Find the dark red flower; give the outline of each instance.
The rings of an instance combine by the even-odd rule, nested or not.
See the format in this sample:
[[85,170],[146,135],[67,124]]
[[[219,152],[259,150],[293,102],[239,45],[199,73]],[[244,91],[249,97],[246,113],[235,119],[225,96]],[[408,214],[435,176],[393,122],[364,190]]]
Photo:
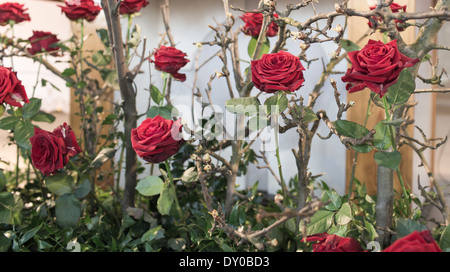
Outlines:
[[64,158],[64,164],[67,164],[70,158],[76,156],[77,154],[81,152],[81,148],[79,147],[75,134],[72,130],[71,127],[64,122],[63,125],[60,126],[54,129],[53,133],[58,136],[64,139],[65,147],[66,152]]
[[0,67],[0,103],[6,103],[12,106],[18,107],[22,107],[20,102],[29,103],[29,101],[24,87],[21,82],[17,77],[17,73],[12,71],[12,68]]
[[131,136],[132,146],[138,156],[151,163],[159,163],[164,161],[179,151],[181,145],[184,141],[181,137],[180,133],[182,128],[181,119],[176,121],[164,119],[164,118],[158,115],[153,118],[148,118],[142,122],[139,127],[131,131]]
[[154,62],[157,70],[169,73],[177,80],[182,81],[186,81],[186,75],[178,73],[179,70],[187,64],[190,61],[184,57],[188,56],[183,52],[173,47],[162,46],[158,49],[157,49],[154,55],[154,60],[149,61]]
[[81,150],[78,144],[74,133],[68,125],[65,123],[52,132],[46,131],[36,127],[34,129],[34,136],[30,138],[30,141],[32,146],[31,153],[32,164],[45,175],[50,175],[55,173],[56,171],[65,167],[71,158],[78,154]]
[[52,32],[37,31],[33,31],[33,34],[29,39],[31,47],[27,49],[31,55],[35,55],[35,54],[44,52],[48,52],[52,55],[55,56],[59,55],[55,51],[61,49],[53,44],[60,42],[58,41],[60,41],[55,34],[50,33]]
[[363,252],[363,249],[358,241],[350,237],[341,237],[337,235],[330,235],[327,233],[322,233],[313,235],[306,238],[306,242],[318,242],[313,245],[313,252]]
[[380,41],[369,40],[366,46],[358,51],[349,52],[348,55],[353,66],[347,70],[346,74],[342,77],[342,81],[347,83],[346,88],[349,93],[360,91],[367,87],[381,97],[388,91],[388,87],[392,85],[396,82],[401,71],[405,68],[415,65],[420,60],[416,59],[412,59],[400,53],[397,47],[397,41],[394,40],[386,44]]
[[[403,6],[396,3],[392,3],[390,6],[392,13],[405,12],[406,12],[406,5]],[[397,28],[398,31],[402,31],[405,29],[403,28],[398,25],[404,23],[404,21],[395,19],[395,21]],[[378,20],[379,22],[383,21],[379,18],[373,17],[374,20]],[[373,26],[373,25],[369,20],[368,24],[371,29]],[[370,10],[374,10],[376,7],[377,6],[372,6],[371,5]]]
[[382,251],[384,252],[443,252],[439,246],[433,238],[429,230],[425,230],[420,232],[416,231],[413,232],[408,235],[401,238],[397,240],[389,246]]
[[143,7],[147,6],[150,3],[146,0],[122,0],[120,4],[119,11],[120,14],[133,14],[140,11]]
[[[263,21],[263,14],[261,13],[245,13],[240,17],[245,23],[243,30],[242,30],[244,34],[254,37],[258,37],[260,33]],[[271,22],[268,27],[266,34],[266,37],[272,37],[277,35],[278,30],[278,26],[275,22]],[[278,18],[279,17],[277,13],[272,15],[276,18]]]
[[264,92],[269,93],[280,91],[288,91],[293,92],[299,89],[302,85],[304,81],[303,73],[302,71],[306,69],[302,65],[298,57],[295,56],[290,53],[281,50],[280,52],[271,54],[264,54],[261,59],[251,61],[252,80],[256,88]]
[[28,10],[23,8],[24,4],[6,2],[8,3],[6,3],[0,4],[0,25],[4,26],[8,24],[10,20],[11,21],[18,23],[25,21],[30,21],[30,15],[24,11]]
[[84,19],[90,22],[95,19],[102,9],[100,6],[96,5],[93,0],[65,0],[65,6],[57,6],[61,7],[61,11],[71,20],[75,21],[79,19]]

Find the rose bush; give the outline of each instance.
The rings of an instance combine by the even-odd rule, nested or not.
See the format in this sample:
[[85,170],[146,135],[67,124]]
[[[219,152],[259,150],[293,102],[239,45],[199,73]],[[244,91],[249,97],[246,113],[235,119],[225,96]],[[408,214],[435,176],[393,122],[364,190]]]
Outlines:
[[34,55],[38,53],[47,52],[54,56],[57,56],[57,52],[60,48],[58,46],[54,45],[60,41],[57,37],[57,36],[51,33],[52,32],[40,31],[33,31],[33,34],[29,39],[31,47],[28,48],[28,52],[32,55]]
[[95,4],[94,0],[65,0],[65,6],[61,6],[61,12],[65,14],[69,19],[75,21],[79,19],[83,19],[89,22],[93,21],[95,19],[102,9],[102,8]]
[[288,52],[282,51],[276,53],[263,55],[261,59],[251,61],[251,68],[252,80],[256,88],[263,92],[272,93],[279,91],[286,91],[293,92],[297,90],[301,87],[305,80],[303,76],[303,72],[305,69],[301,63],[299,58]]
[[171,74],[175,79],[182,82],[186,80],[186,75],[177,72],[190,61],[186,57],[187,55],[183,52],[173,47],[167,46],[161,46],[160,48],[156,49],[154,55],[153,54],[154,59],[149,60],[154,63],[157,70]]
[[25,90],[21,82],[17,77],[17,72],[12,71],[12,68],[2,67],[1,65],[0,70],[0,103],[5,103],[17,107],[22,107],[22,104],[19,102],[29,103],[29,101]]
[[352,67],[348,69],[344,77],[342,77],[342,81],[347,83],[346,88],[349,93],[360,91],[367,87],[381,97],[387,92],[389,87],[395,83],[401,71],[404,69],[415,65],[420,60],[410,58],[402,54],[398,49],[396,40],[391,41],[386,44],[380,41],[370,40],[368,42],[361,50],[349,52],[348,55],[352,63]]
[[23,4],[6,2],[8,3],[4,3],[0,4],[0,25],[3,26],[7,25],[10,21],[14,23],[20,23],[25,21],[29,21],[31,20],[29,14],[25,12],[28,9],[25,9]]
[[182,143],[185,141],[179,136],[182,129],[181,118],[176,121],[164,119],[164,118],[158,115],[153,118],[147,118],[140,124],[138,128],[132,130],[131,139],[133,148],[139,156],[149,163],[159,163],[164,161],[178,152]]

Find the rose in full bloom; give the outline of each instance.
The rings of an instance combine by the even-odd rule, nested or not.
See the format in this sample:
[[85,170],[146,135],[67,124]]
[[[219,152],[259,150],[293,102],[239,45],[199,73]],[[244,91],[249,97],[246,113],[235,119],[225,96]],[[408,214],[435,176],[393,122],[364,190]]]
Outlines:
[[154,60],[149,60],[155,63],[156,69],[160,71],[169,73],[177,80],[182,81],[186,81],[186,75],[178,73],[179,70],[187,64],[190,61],[184,57],[188,56],[183,52],[173,47],[161,46],[154,54]]
[[318,242],[313,244],[313,252],[363,252],[363,249],[358,241],[350,237],[341,237],[337,235],[330,235],[327,233],[320,233],[306,238],[306,242]]
[[[405,12],[406,12],[406,5],[403,5],[403,6],[396,3],[392,3],[390,6],[392,13]],[[401,27],[399,27],[399,24],[404,23],[404,21],[395,19],[395,21],[397,28],[398,31],[402,31],[405,29]],[[369,20],[368,24],[371,29],[373,26],[373,25]],[[370,10],[374,10],[376,7],[377,6],[372,6],[371,5]],[[381,18],[376,19],[378,18],[373,17],[374,20],[382,21]]]
[[8,24],[10,20],[11,21],[15,23],[19,23],[25,21],[30,21],[30,17],[28,13],[26,13],[26,9],[22,8],[25,6],[23,4],[6,2],[8,3],[6,3],[0,4],[0,25],[4,26]]
[[29,103],[29,101],[24,87],[21,82],[17,77],[17,73],[12,71],[12,68],[9,68],[0,66],[0,104],[5,103],[17,107],[22,107],[20,102]]
[[302,85],[304,81],[303,73],[302,71],[306,69],[302,65],[298,57],[295,56],[288,52],[280,51],[281,52],[270,54],[264,54],[261,59],[251,61],[251,66],[252,80],[256,88],[264,92],[269,93],[280,91],[288,91],[293,92],[299,89]]
[[184,141],[180,134],[182,129],[181,118],[176,121],[165,119],[158,115],[153,118],[148,118],[142,122],[139,127],[131,131],[131,136],[132,146],[138,156],[151,163],[159,163],[164,161],[179,151],[181,145]]
[[100,6],[96,5],[93,0],[65,0],[65,6],[60,6],[62,11],[70,20],[75,21],[79,19],[84,19],[90,22],[95,19],[102,9]]
[[119,13],[123,15],[126,14],[133,14],[140,11],[143,7],[147,6],[150,3],[146,0],[122,0],[119,7]]
[[58,127],[54,129],[53,133],[63,139],[65,147],[64,164],[67,164],[70,158],[75,156],[82,151],[78,144],[75,134],[72,130],[71,127],[64,122],[63,124]]
[[[254,37],[258,37],[260,33],[263,22],[263,14],[261,13],[244,13],[243,15],[238,18],[241,18],[245,23],[245,24],[242,30],[244,34]],[[272,37],[277,35],[278,30],[278,26],[275,22],[271,22],[268,27],[266,34],[266,37]],[[275,18],[279,18],[278,14],[274,13],[273,15]]]
[[346,88],[349,93],[360,91],[367,87],[381,97],[388,91],[388,87],[392,85],[396,82],[401,71],[405,68],[415,65],[420,60],[416,59],[412,59],[399,52],[396,39],[385,44],[380,41],[369,40],[369,41],[361,50],[357,51],[349,52],[348,55],[353,66],[347,70],[346,74],[342,77],[342,81],[347,83]]
[[382,251],[384,252],[443,252],[439,246],[434,239],[431,234],[429,230],[419,231],[415,231],[406,236],[403,237],[397,240],[389,246]]
[[29,39],[31,47],[27,49],[31,55],[36,55],[34,54],[45,52],[49,52],[51,55],[56,56],[58,52],[54,52],[60,49],[60,48],[54,45],[54,44],[59,42],[60,41],[55,34],[50,33],[52,32],[38,31],[33,31],[33,34]]

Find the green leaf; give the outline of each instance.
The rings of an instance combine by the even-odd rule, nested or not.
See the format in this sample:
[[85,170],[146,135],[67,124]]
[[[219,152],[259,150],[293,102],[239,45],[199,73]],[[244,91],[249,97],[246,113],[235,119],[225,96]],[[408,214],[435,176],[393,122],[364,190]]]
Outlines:
[[368,233],[369,237],[368,238],[369,241],[374,241],[378,236],[378,234],[376,230],[374,225],[369,222],[364,218],[364,224],[365,228]]
[[139,43],[141,39],[141,28],[137,23],[133,28],[131,35],[131,37],[128,41],[128,45],[132,48],[136,47]]
[[312,122],[318,120],[318,118],[315,112],[309,108],[303,107],[303,121],[310,122]]
[[184,250],[186,247],[186,242],[184,238],[172,238],[170,239],[169,239],[168,243],[167,243],[169,247],[176,251],[180,252]]
[[237,202],[233,207],[228,220],[229,224],[234,225],[232,226],[238,227],[240,225],[239,222],[239,202]]
[[409,98],[414,91],[416,86],[415,85],[415,81],[413,76],[408,69],[403,69],[398,78],[396,83],[389,87],[387,92],[386,97],[388,101],[391,105],[401,104],[407,102]]
[[338,225],[345,225],[352,221],[353,218],[351,209],[350,204],[346,202],[342,206],[336,214],[335,218]]
[[55,210],[56,220],[58,225],[63,228],[76,227],[78,223],[81,213],[81,205],[79,200],[72,194],[66,194],[56,199]]
[[450,226],[447,226],[444,230],[440,237],[439,244],[441,248],[441,249],[445,250],[446,249],[450,249]]
[[93,64],[96,66],[106,66],[110,64],[112,59],[110,55],[104,54],[104,51],[102,50],[96,52],[91,56]]
[[419,222],[417,221],[406,218],[397,218],[396,223],[396,228],[397,238],[400,238],[405,236],[415,231],[419,231],[419,232],[427,229],[427,227]]
[[164,98],[162,94],[156,86],[152,84],[150,90],[150,94],[153,101],[159,106]]
[[39,226],[35,227],[32,229],[28,231],[20,238],[19,243],[23,245],[25,243],[35,236],[37,233],[41,228],[43,224],[42,222]]
[[400,152],[396,151],[392,151],[394,152],[379,152],[375,153],[374,157],[375,161],[378,165],[386,167],[393,170],[397,170],[399,165],[400,165],[401,160],[401,156]]
[[334,212],[332,211],[323,210],[319,210],[311,217],[310,222],[307,226],[307,234],[310,235],[326,232],[331,226],[333,222]]
[[260,103],[257,97],[241,97],[239,98],[234,98],[230,99],[225,102],[225,106],[228,111],[232,113],[243,113],[247,114],[252,115],[256,114],[259,110]]
[[[266,39],[263,44],[262,44],[260,49],[259,54],[255,59],[259,59],[261,58],[263,54],[267,54],[269,52],[270,48],[270,42],[268,38],[266,38]],[[248,54],[250,58],[252,58],[256,48],[257,42],[257,37],[252,37],[248,45]]]
[[42,102],[41,99],[33,98],[31,98],[29,99],[30,103],[23,104],[22,111],[22,117],[26,119],[29,119],[36,115],[39,111],[41,107]]
[[104,122],[103,120],[102,125],[110,125],[114,124],[114,120],[118,119],[117,118],[117,115],[115,114],[109,114],[109,115],[105,117]]
[[145,196],[151,196],[160,194],[163,190],[164,184],[163,180],[161,179],[157,176],[148,176],[139,181],[136,187],[136,190],[141,194]]
[[74,68],[67,68],[60,74],[64,77],[69,77],[76,74],[76,72]]
[[341,47],[347,52],[357,51],[361,49],[360,46],[359,46],[350,40],[346,39],[340,39]]
[[7,192],[0,192],[0,223],[16,225],[14,224],[20,224],[21,220],[22,210],[23,206],[23,202],[20,196]]
[[157,208],[161,215],[168,215],[173,204],[175,200],[175,196],[168,183],[166,182],[164,185],[157,202]]
[[76,187],[73,195],[79,199],[81,199],[87,195],[91,190],[91,186],[89,178],[85,177],[81,180],[81,184]]
[[6,186],[6,178],[3,172],[3,169],[0,169],[0,191],[3,191]]
[[65,194],[71,193],[74,189],[74,181],[72,176],[68,175],[65,173],[57,173],[55,174],[44,178],[46,186],[49,190],[50,191],[58,196],[61,196]]
[[[369,130],[363,126],[357,123],[351,121],[345,120],[337,120],[333,123],[338,133],[344,136],[358,139],[363,137],[368,134],[369,134]],[[367,144],[363,144],[363,145],[352,146],[352,148],[361,153],[366,153],[371,151],[372,147]]]
[[381,150],[386,150],[390,148],[392,146],[390,133],[389,128],[390,127],[383,122],[385,121],[380,121],[382,122],[377,123],[374,128],[377,131],[374,135],[373,145],[376,149]]
[[117,150],[113,148],[105,148],[100,151],[91,163],[90,166],[92,168],[98,168],[102,165],[108,160],[114,157]]
[[56,117],[54,115],[41,111],[40,111],[32,117],[31,118],[32,121],[39,122],[53,123],[55,121]]
[[168,107],[162,106],[164,107],[156,106],[152,106],[148,112],[146,117],[153,118],[158,115],[164,118],[165,119],[172,119],[172,115],[171,111]]
[[100,40],[103,44],[106,47],[104,48],[109,48],[110,45],[109,38],[108,30],[103,28],[99,29],[96,29],[97,34]]
[[181,180],[184,182],[194,182],[198,180],[198,174],[196,170],[196,167],[191,167],[189,168],[183,172],[182,177],[181,175]]
[[4,114],[5,110],[5,106],[4,105],[0,105],[0,117]]
[[154,227],[149,230],[142,235],[141,240],[143,242],[150,242],[154,240],[158,240],[159,239],[164,238],[164,230],[160,225],[155,227]]
[[11,244],[12,240],[12,239],[10,236],[9,238],[5,236],[3,232],[0,232],[0,252],[7,252]]
[[30,139],[34,134],[34,127],[31,122],[30,120],[19,120],[15,126],[14,131],[14,137],[15,141],[19,147],[29,150],[31,150],[31,144]]
[[257,131],[270,125],[270,121],[269,120],[266,116],[259,114],[254,116],[249,119],[247,124],[248,128],[252,131]]
[[0,119],[0,129],[6,130],[10,130],[14,129],[14,128],[16,124],[20,119],[20,117],[12,116],[7,116]]
[[288,106],[288,100],[286,96],[286,95],[281,92],[277,92],[277,93],[270,97],[264,102],[265,108],[267,115],[270,115],[274,113],[278,114],[285,111]]
[[341,197],[334,191],[324,191],[321,199],[323,202],[327,202],[330,201],[330,203],[325,206],[325,209],[332,211],[336,211],[340,208],[342,204]]

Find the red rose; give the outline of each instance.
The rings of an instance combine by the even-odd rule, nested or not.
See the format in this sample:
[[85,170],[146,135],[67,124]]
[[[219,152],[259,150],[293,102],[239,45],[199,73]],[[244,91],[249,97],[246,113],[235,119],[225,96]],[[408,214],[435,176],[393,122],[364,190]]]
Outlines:
[[27,49],[31,55],[34,55],[38,53],[47,52],[51,53],[51,55],[55,56],[58,54],[55,51],[59,50],[60,48],[56,46],[54,46],[54,44],[60,41],[56,36],[57,35],[50,33],[52,32],[37,31],[33,31],[33,35],[29,39],[31,46],[32,47]]
[[306,69],[302,65],[298,57],[295,56],[290,53],[281,50],[280,52],[271,54],[264,54],[261,59],[251,61],[252,80],[256,88],[264,92],[269,93],[280,91],[280,90],[293,92],[301,87],[304,81],[303,73],[302,71]]
[[401,238],[397,240],[389,246],[382,251],[385,252],[442,252],[442,251],[428,230],[425,230],[420,232],[416,231],[413,232],[408,235]]
[[65,3],[66,6],[59,6],[64,14],[71,20],[75,21],[79,19],[84,19],[90,22],[95,19],[102,9],[100,6],[96,5],[93,0],[66,0]]
[[414,65],[420,60],[416,59],[412,59],[400,53],[397,47],[397,41],[395,40],[385,44],[380,41],[369,40],[368,44],[358,51],[349,52],[348,55],[352,63],[352,67],[347,70],[346,74],[342,78],[342,82],[347,82],[346,89],[351,93],[362,90],[367,87],[381,97],[388,91],[388,87],[396,83],[398,76],[403,69]]
[[[263,21],[263,14],[261,13],[246,13],[239,17],[240,18],[245,22],[245,24],[242,30],[244,34],[254,37],[258,37],[260,33]],[[266,37],[272,37],[277,35],[278,31],[278,26],[275,22],[271,22],[268,27],[266,34]],[[278,15],[274,13],[273,16],[276,18],[280,17]]]
[[180,136],[180,133],[182,128],[181,119],[174,121],[165,119],[158,115],[153,118],[148,118],[142,122],[139,127],[131,131],[131,136],[132,146],[138,155],[146,161],[152,163],[159,163],[165,161],[165,160],[178,152],[181,145],[184,141]]
[[177,80],[182,81],[186,81],[186,75],[178,73],[179,70],[189,62],[189,60],[185,58],[186,54],[183,52],[173,47],[168,47],[162,46],[158,49],[157,49],[154,55],[154,60],[149,61],[154,62],[157,70],[169,73]]
[[12,71],[12,68],[8,68],[0,66],[0,103],[6,103],[12,106],[21,107],[20,100],[26,103],[30,103],[29,102],[25,89],[21,82],[17,77],[17,73]]
[[363,249],[358,241],[352,238],[348,237],[341,237],[337,235],[330,235],[327,233],[317,234],[306,238],[306,242],[313,242],[317,241],[317,243],[313,244],[313,252],[363,252]]
[[65,123],[55,129],[54,129],[53,133],[58,136],[62,138],[64,140],[65,148],[64,164],[67,164],[70,158],[75,156],[76,155],[81,152],[81,148],[79,147],[75,134],[67,123]]
[[46,176],[55,173],[59,169],[64,168],[65,164],[65,156],[66,152],[65,145],[63,138],[52,133],[41,129],[35,126],[34,131],[34,136],[30,138],[31,143],[32,147],[31,152],[31,159],[34,166],[39,170]]
[[8,24],[10,20],[16,22],[14,23],[19,23],[25,21],[30,21],[30,15],[24,12],[28,9],[23,8],[24,4],[14,3],[8,3],[10,2],[6,3],[0,4],[0,25],[4,26]]
[[[390,6],[392,13],[402,12],[406,12],[406,5],[403,6],[396,3],[392,3]],[[398,24],[403,23],[404,23],[404,21],[395,19],[395,21],[397,28],[398,31],[402,31],[405,29],[403,28],[398,26]],[[368,24],[371,29],[373,26],[373,25],[369,20]],[[374,20],[382,21],[381,18],[379,18],[373,17]],[[374,10],[376,7],[377,6],[374,6],[370,7],[370,10]]]
[[122,0],[120,4],[119,11],[120,14],[132,14],[138,12],[144,7],[148,5],[150,3],[146,0]]

